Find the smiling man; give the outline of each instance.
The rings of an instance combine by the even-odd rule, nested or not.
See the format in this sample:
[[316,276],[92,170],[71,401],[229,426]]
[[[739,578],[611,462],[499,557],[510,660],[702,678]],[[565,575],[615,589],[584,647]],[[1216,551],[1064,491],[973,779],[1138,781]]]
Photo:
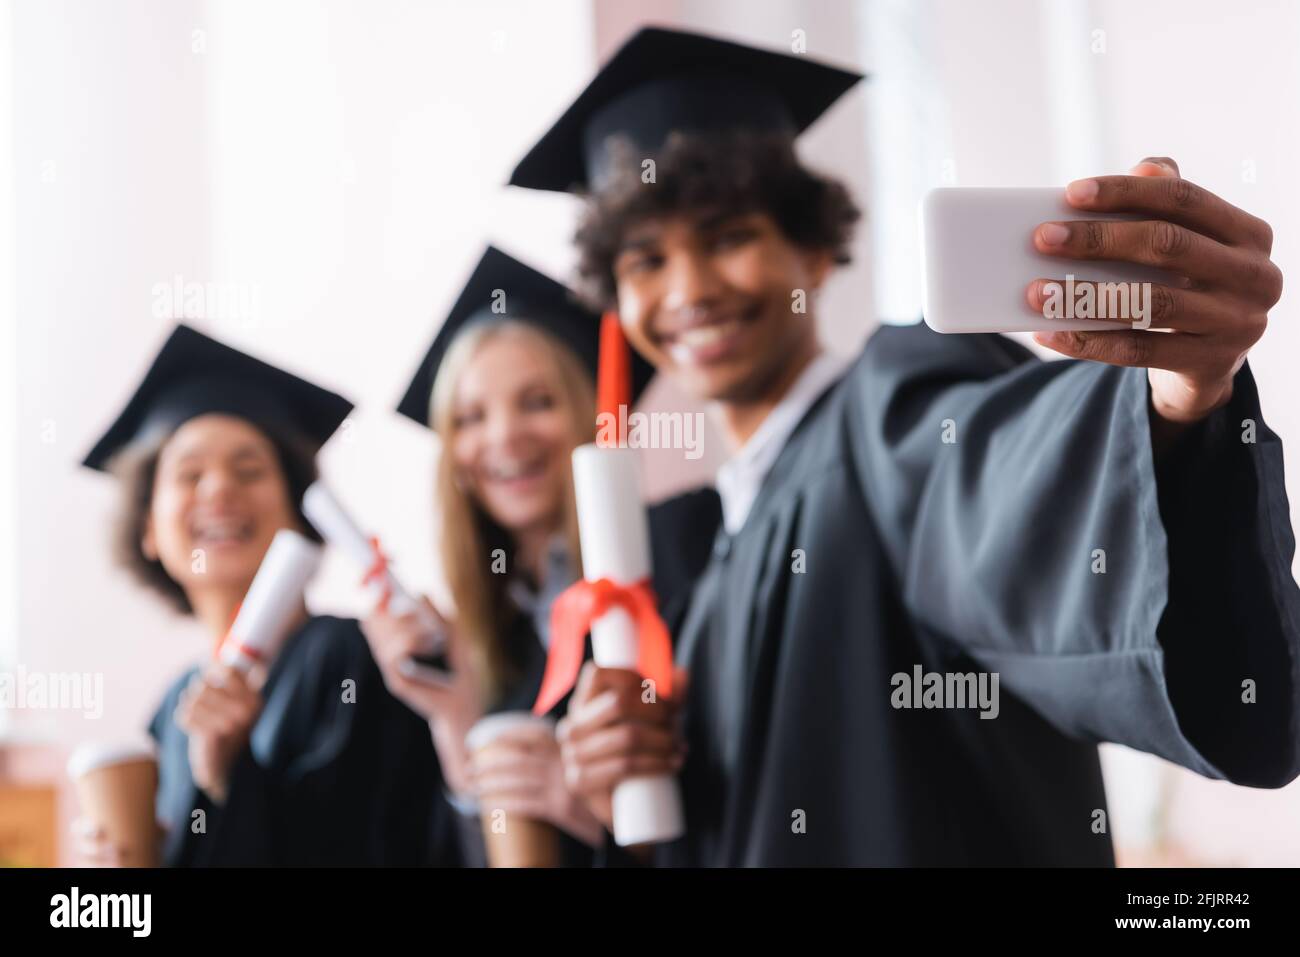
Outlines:
[[[1000,335],[941,336],[922,326],[881,328],[851,364],[826,354],[816,334],[817,291],[845,255],[857,212],[844,187],[808,170],[795,155],[794,138],[861,77],[808,60],[665,30],[643,30],[621,49],[513,174],[516,185],[584,191],[588,208],[578,238],[583,276],[601,306],[616,307],[631,344],[695,398],[716,404],[734,454],[717,476],[724,512],[712,559],[677,630],[677,657],[690,682],[676,701],[642,704],[636,675],[587,668],[560,733],[570,782],[608,824],[610,789],[623,778],[681,767],[688,834],[654,852],[658,863],[706,865],[1112,864],[1096,741],[1118,741],[1206,774],[1253,786],[1280,787],[1300,773],[1297,688],[1300,612],[1279,441],[1264,424],[1246,358],[1281,290],[1268,225],[1181,179],[1170,160],[1145,161],[1133,174],[1072,183],[1066,194],[1082,220],[1095,210],[1140,213],[1136,222],[1041,224],[1033,240],[1045,254],[1158,264],[1186,280],[1155,292],[1151,330],[1046,336],[1042,342],[1080,361],[1044,363]],[[998,675],[1001,692],[996,720],[970,707],[897,707],[894,675]],[[1024,293],[1041,306],[1039,282]]]

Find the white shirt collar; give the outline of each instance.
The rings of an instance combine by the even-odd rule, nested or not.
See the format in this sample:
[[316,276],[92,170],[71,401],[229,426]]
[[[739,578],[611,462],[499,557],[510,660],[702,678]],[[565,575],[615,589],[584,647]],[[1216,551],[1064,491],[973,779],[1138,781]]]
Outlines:
[[734,534],[742,528],[762,486],[763,481],[798,424],[819,396],[844,374],[849,362],[841,356],[821,352],[806,368],[743,446],[718,468],[716,483],[722,506],[724,528],[728,534]]

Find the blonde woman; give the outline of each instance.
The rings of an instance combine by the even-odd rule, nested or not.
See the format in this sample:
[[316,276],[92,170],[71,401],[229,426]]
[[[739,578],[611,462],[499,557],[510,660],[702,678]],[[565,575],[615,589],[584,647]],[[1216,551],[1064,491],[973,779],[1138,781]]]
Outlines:
[[[551,600],[579,576],[581,568],[570,463],[572,450],[595,436],[594,384],[599,318],[572,303],[564,286],[489,247],[444,324],[398,410],[437,432],[442,442],[434,489],[441,522],[437,548],[455,611],[441,622],[455,679],[440,685],[411,674],[408,661],[433,650],[434,638],[415,616],[395,617],[377,610],[362,625],[392,692],[429,721],[452,802],[468,814],[477,798],[490,794],[493,809],[551,823],[574,839],[564,859],[581,864],[583,847],[603,841],[603,827],[565,787],[555,738],[529,729],[501,739],[489,762],[473,760],[464,747],[465,732],[485,713],[531,709],[545,666]],[[634,392],[645,386],[650,369],[640,363],[634,370]],[[655,520],[656,542],[664,553],[666,523]],[[716,499],[702,498],[697,513],[716,507]],[[684,562],[672,562],[674,572],[686,571]]]

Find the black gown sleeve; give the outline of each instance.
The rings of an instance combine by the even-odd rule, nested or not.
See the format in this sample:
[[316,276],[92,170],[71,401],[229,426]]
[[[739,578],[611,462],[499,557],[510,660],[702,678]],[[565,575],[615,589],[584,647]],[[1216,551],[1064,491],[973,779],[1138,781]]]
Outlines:
[[1294,551],[1279,439],[1265,426],[1249,366],[1237,373],[1232,401],[1189,432],[1157,462],[1152,446],[1147,371],[1072,360],[1043,363],[1008,338],[988,335],[946,336],[918,327],[884,327],[874,335],[844,384],[844,437],[910,615],[955,642],[1000,678],[1000,683],[1068,735],[1127,744],[1208,775],[1255,786],[1280,787],[1300,774],[1300,677],[1300,597],[1290,571]]

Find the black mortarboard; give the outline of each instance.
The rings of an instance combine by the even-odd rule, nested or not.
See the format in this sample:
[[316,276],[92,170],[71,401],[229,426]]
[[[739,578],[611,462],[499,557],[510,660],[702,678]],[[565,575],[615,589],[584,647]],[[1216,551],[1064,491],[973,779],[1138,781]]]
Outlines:
[[[471,324],[512,319],[534,323],[552,334],[574,351],[595,378],[599,352],[600,315],[574,302],[566,286],[535,270],[494,247],[489,246],[478,263],[441,327],[397,408],[398,412],[428,427],[432,389],[443,358],[458,333]],[[632,368],[632,396],[635,401],[653,374],[652,366],[635,356]]]
[[515,168],[509,184],[530,188],[563,191],[598,186],[608,164],[607,138],[615,133],[626,137],[639,152],[648,156],[656,152],[672,132],[746,129],[784,131],[793,136],[802,132],[864,75],[821,63],[805,56],[767,51],[711,37],[660,28],[642,28],[612,56],[570,107]]
[[319,448],[333,434],[352,409],[352,403],[338,395],[226,345],[182,324],[167,339],[127,405],[81,464],[103,471],[117,452],[134,443],[166,435],[191,418],[207,413],[222,413],[240,416],[255,425],[289,430]]

